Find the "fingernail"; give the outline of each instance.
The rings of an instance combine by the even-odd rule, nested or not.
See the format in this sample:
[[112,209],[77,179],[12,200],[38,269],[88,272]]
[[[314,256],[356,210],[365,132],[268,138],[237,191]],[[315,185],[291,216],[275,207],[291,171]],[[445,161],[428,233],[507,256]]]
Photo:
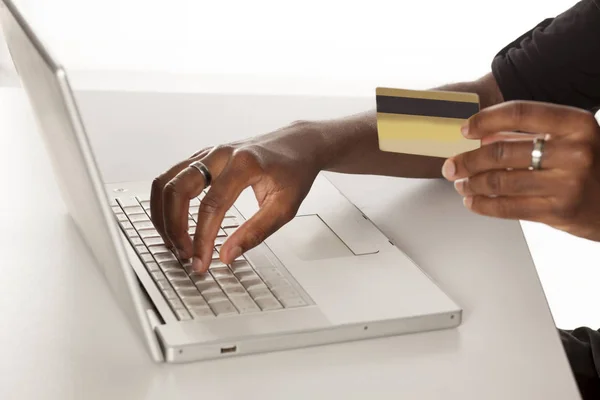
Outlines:
[[455,163],[451,159],[447,159],[443,165],[442,168],[442,175],[447,179],[449,179],[453,177],[456,172],[456,168]]
[[461,178],[463,179],[456,180],[454,183],[454,187],[456,191],[460,193],[464,193],[464,190],[467,178]]
[[241,247],[237,246],[238,247],[233,248],[231,252],[232,260],[234,260],[241,256],[242,255],[242,251]]
[[472,196],[468,196],[463,198],[463,203],[465,207],[470,208],[472,204],[473,200]]
[[200,258],[196,257],[193,257],[192,264],[192,269],[197,272],[201,272],[203,268],[203,264]]
[[464,124],[460,128],[463,135],[463,136],[467,137],[469,132],[469,126],[468,122]]

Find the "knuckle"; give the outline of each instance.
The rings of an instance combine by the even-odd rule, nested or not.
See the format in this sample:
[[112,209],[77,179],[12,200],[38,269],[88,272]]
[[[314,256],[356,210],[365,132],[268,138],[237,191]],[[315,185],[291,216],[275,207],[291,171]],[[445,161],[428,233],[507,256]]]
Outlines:
[[165,184],[165,181],[162,175],[153,179],[151,186],[151,191],[154,192],[158,192],[162,191]]
[[500,164],[506,160],[509,156],[509,149],[506,143],[507,142],[499,141],[490,145],[490,157],[495,163]]
[[584,143],[580,143],[572,146],[571,150],[571,154],[574,162],[577,166],[581,168],[586,169],[590,168],[593,164],[594,160],[594,153],[592,149],[588,144]]
[[247,233],[247,244],[248,248],[252,248],[257,246],[261,244],[266,238],[267,234],[266,234],[265,230],[260,227],[255,227]]
[[218,212],[221,206],[222,202],[220,196],[213,192],[209,191],[206,196],[202,200],[199,209],[199,214],[214,214]]
[[246,147],[235,150],[233,153],[233,158],[234,162],[240,165],[244,166],[248,166],[256,163],[257,158],[255,153],[251,148]]
[[179,190],[177,182],[175,180],[171,180],[165,184],[163,190],[163,197],[167,198],[176,196],[179,194]]
[[526,103],[525,103],[521,101],[512,101],[507,104],[507,105],[509,112],[510,115],[513,120],[513,121],[517,122],[522,120],[526,113]]
[[491,172],[486,175],[485,182],[492,194],[496,194],[501,193],[505,186],[505,183],[502,175],[496,172]]

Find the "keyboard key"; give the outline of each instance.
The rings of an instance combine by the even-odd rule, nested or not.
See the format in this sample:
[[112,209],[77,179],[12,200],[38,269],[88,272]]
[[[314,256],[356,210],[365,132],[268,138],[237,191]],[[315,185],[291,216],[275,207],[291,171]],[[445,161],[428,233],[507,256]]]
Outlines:
[[218,280],[220,278],[229,278],[229,277],[233,278],[234,276],[232,272],[226,267],[222,267],[218,268],[212,268],[210,271],[214,279]]
[[140,205],[146,210],[150,209],[150,201],[148,200],[142,200],[144,201],[140,201]]
[[216,282],[212,281],[208,281],[204,282],[198,282],[196,283],[196,287],[204,297],[208,294],[215,293],[221,293],[222,291],[220,287]]
[[146,221],[137,221],[133,222],[134,227],[138,230],[150,229],[154,228],[154,226],[152,222],[148,220]]
[[218,260],[219,258],[219,253],[215,250],[213,250],[212,256],[212,260]]
[[256,302],[263,311],[275,310],[283,308],[282,307],[282,306],[275,298],[271,296],[271,297],[260,298],[256,299]]
[[238,273],[245,272],[253,272],[253,270],[251,266],[248,262],[244,261],[233,261],[231,265],[231,270],[237,275]]
[[142,254],[147,254],[149,253],[147,247],[143,245],[137,245],[136,247],[135,245],[136,252],[141,255]]
[[215,315],[210,308],[211,307],[205,306],[207,307],[193,307],[188,309],[190,313],[194,319],[200,319],[210,317],[214,317]]
[[246,290],[240,285],[236,286],[234,286],[224,287],[223,290],[227,296],[228,295],[231,299],[232,296],[236,296],[245,295],[247,294]]
[[116,213],[115,215],[117,219],[120,223],[124,222],[128,222],[129,221],[127,217],[124,213]]
[[179,271],[183,271],[183,269],[179,262],[175,261],[167,261],[165,262],[160,262],[159,265],[163,272]]
[[[153,228],[149,229],[139,229],[139,236],[143,238],[144,239],[148,238],[152,238],[157,237],[155,238],[160,238],[160,236],[158,232]],[[162,243],[162,238],[161,241]]]
[[193,228],[189,227],[188,229],[188,233],[193,239],[193,237],[195,233],[196,228],[194,226]]
[[175,271],[169,271],[165,272],[165,275],[170,282],[183,280],[184,281],[190,281],[191,284],[191,282],[186,272],[182,269]]
[[135,197],[131,197],[127,196],[129,197],[118,198],[116,199],[122,208],[125,208],[133,206],[138,206],[139,204],[136,198]]
[[211,304],[215,302],[228,301],[228,300],[225,294],[221,291],[218,292],[202,293],[203,296],[209,304]]
[[143,194],[135,197],[135,198],[138,202],[149,201],[150,201],[150,195],[149,193],[147,194]]
[[280,299],[280,301],[283,305],[285,308],[289,308],[300,307],[307,305],[307,303],[300,297],[295,297],[293,298],[286,298]]
[[184,298],[184,303],[188,308],[193,307],[208,307],[208,303],[206,301],[203,297],[197,296],[198,297]]
[[149,218],[145,212],[143,213],[129,214],[128,216],[130,221],[135,223],[136,222],[141,222],[150,221]]
[[144,253],[146,254],[141,254],[141,258],[144,263],[154,262],[155,261],[152,255],[148,253]]
[[227,235],[227,233],[222,229],[220,229],[217,234],[217,237],[226,237]]
[[155,271],[150,273],[152,274],[151,275],[154,280],[157,281],[165,278],[163,273],[161,272],[163,271]]
[[200,297],[200,292],[195,288],[191,289],[182,289],[177,291],[177,292],[181,298],[185,301],[185,299],[189,298],[193,298]]
[[184,305],[179,298],[174,298],[176,299],[168,299],[167,301],[173,310],[177,309],[181,309],[185,308]]
[[109,202],[110,206],[118,206],[118,202],[117,204],[116,199],[110,199]]
[[161,279],[156,281],[157,286],[162,290],[164,291],[167,290],[171,290],[172,292],[172,288],[168,281],[167,282],[166,278],[161,278]]
[[171,283],[173,287],[177,290],[190,289],[197,290],[195,285],[193,283],[188,277],[186,280],[180,279],[170,280]]
[[269,289],[265,286],[264,285],[262,286],[257,286],[247,289],[250,294],[255,300],[259,298],[269,297],[273,296]]
[[126,221],[124,222],[120,222],[121,227],[124,229],[134,229],[134,227],[130,222]]
[[241,313],[256,312],[261,311],[260,309],[250,296],[246,295],[233,297],[232,296],[231,301],[238,310]]
[[171,253],[171,251],[163,244],[159,245],[155,245],[149,246],[149,251],[151,254],[166,253]]
[[146,268],[149,272],[153,272],[160,271],[158,264],[154,262],[149,262],[145,264]]
[[210,305],[215,315],[220,316],[233,314],[237,314],[237,310],[236,309],[230,301],[226,300],[222,301],[216,302],[215,303],[211,303]]
[[146,237],[148,238],[143,238],[144,243],[149,247],[159,245],[164,245],[162,238],[158,237]]
[[191,274],[190,272],[190,277],[194,283],[207,282],[214,282],[214,278],[208,273],[202,273],[192,272]]
[[211,260],[211,263],[209,267],[209,270],[216,269],[224,268],[229,269],[229,267],[221,261],[217,259],[218,260]]
[[195,212],[191,210],[190,211],[189,213],[191,217],[194,221],[197,221],[198,219],[198,213],[197,211]]
[[144,214],[144,212],[143,208],[138,205],[134,205],[136,206],[127,206],[123,207],[123,209],[127,215],[138,214]]
[[184,321],[189,320],[192,318],[188,311],[184,309],[177,309],[175,312],[180,321]]
[[216,237],[215,241],[215,245],[217,246],[221,246],[225,241],[226,240],[226,236],[221,236],[223,237]]
[[220,286],[221,285],[222,287],[238,285],[239,283],[239,281],[234,277],[223,277],[225,278],[220,278],[216,279]]
[[138,237],[136,230],[132,229],[125,229],[125,234],[130,238],[134,237]]
[[173,289],[169,288],[163,290],[163,294],[167,300],[175,300],[179,299],[179,298]]
[[160,253],[154,254],[154,256],[156,260],[159,264],[164,262],[171,261],[178,261],[176,257],[170,252],[166,253]]
[[190,199],[190,209],[191,211],[191,207],[194,206],[198,207],[200,205],[200,201],[197,197],[193,197],[195,198]]
[[131,237],[130,240],[133,246],[143,246],[143,244],[142,240],[138,237]]
[[113,206],[111,207],[114,213],[122,213],[123,211],[120,206],[116,205],[118,206]]
[[236,228],[241,225],[241,221],[234,217],[229,217],[231,218],[225,218],[222,223],[221,226],[223,229],[232,228]]
[[248,290],[255,288],[263,288],[263,287],[268,290],[267,286],[265,286],[264,282],[257,277],[258,278],[251,278],[247,279],[242,282],[241,281],[242,286],[246,288]]
[[236,217],[236,212],[232,209],[230,209],[226,212],[225,217],[227,218],[232,217]]
[[243,271],[235,273],[236,278],[241,282],[254,279],[259,279],[258,275],[253,271],[251,270],[247,270],[249,271]]

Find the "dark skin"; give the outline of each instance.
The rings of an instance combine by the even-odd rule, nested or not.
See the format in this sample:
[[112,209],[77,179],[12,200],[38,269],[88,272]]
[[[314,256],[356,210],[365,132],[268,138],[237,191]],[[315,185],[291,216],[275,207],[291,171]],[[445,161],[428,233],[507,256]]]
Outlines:
[[[437,90],[472,92],[479,94],[482,111],[468,121],[468,138],[482,140],[482,148],[445,160],[440,158],[381,152],[378,147],[375,112],[369,112],[334,120],[297,122],[271,133],[213,148],[203,149],[169,169],[154,180],[151,192],[151,218],[167,245],[173,249],[181,259],[193,259],[192,268],[199,273],[206,272],[211,261],[214,242],[225,214],[245,188],[252,187],[259,205],[259,211],[249,219],[221,246],[220,260],[228,264],[240,255],[259,244],[293,218],[320,171],[418,178],[441,178],[443,165],[445,178],[454,182],[458,192],[465,197],[465,206],[477,213],[497,217],[526,219],[543,222],[581,236],[600,240],[600,212],[593,214],[592,200],[600,200],[600,174],[593,159],[597,151],[598,126],[589,113],[571,108],[543,104],[503,103],[502,96],[492,75],[488,74],[477,81],[447,85]],[[531,159],[531,134],[518,142],[505,143],[506,136],[499,132],[515,130],[552,135],[543,159],[543,171],[524,171]],[[188,235],[187,216],[190,199],[199,195],[206,185],[202,175],[188,164],[199,159],[211,170],[213,182],[199,209],[198,223],[193,239]],[[509,174],[506,168],[515,168]],[[489,198],[490,193],[500,197]]]

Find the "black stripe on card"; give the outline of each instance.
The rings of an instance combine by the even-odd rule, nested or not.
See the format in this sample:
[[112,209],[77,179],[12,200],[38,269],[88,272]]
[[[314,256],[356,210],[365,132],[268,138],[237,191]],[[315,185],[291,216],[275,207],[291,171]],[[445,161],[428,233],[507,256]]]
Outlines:
[[376,96],[377,112],[382,113],[403,114],[408,115],[451,118],[466,119],[479,112],[479,104],[477,103],[452,101],[432,99],[414,98],[386,96],[380,96]]

